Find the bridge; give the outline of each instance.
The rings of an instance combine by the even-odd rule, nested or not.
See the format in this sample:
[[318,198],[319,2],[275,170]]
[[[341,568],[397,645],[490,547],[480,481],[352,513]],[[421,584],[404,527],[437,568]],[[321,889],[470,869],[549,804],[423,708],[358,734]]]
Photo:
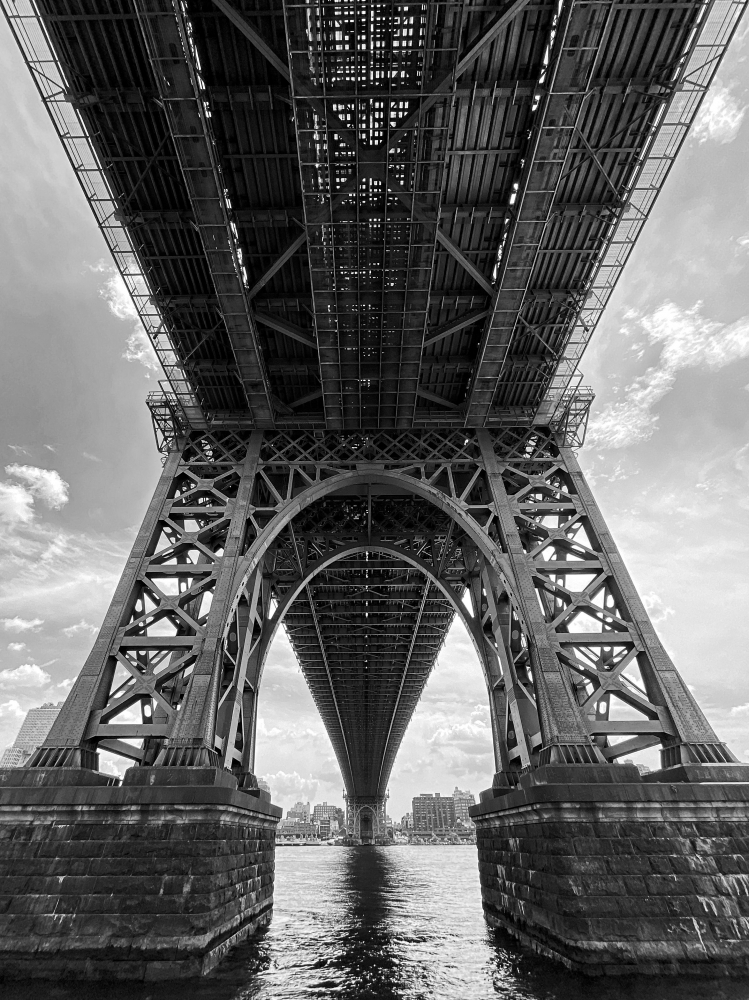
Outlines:
[[[486,682],[497,771],[475,812],[485,916],[539,951],[586,971],[747,971],[747,773],[713,729],[660,643],[577,461],[592,399],[578,363],[738,25],[746,0],[522,0],[417,4],[374,0],[2,0],[8,22],[165,372],[160,390],[148,398],[164,469],[98,637],[47,740],[25,767],[0,772],[1,940],[8,974],[155,977],[204,973],[272,914],[275,808],[254,775],[255,732],[264,663],[279,626],[285,627],[340,764],[355,838],[367,840],[380,830],[389,775],[411,717],[456,614],[469,632]],[[662,770],[645,779],[623,759],[652,746],[661,750]],[[121,783],[97,771],[100,751],[120,756],[128,768]]]

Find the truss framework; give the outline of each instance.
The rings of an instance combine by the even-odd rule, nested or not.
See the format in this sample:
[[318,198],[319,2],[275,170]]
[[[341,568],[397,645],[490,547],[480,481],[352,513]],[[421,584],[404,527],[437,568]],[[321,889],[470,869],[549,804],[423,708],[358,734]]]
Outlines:
[[565,426],[580,438],[590,396],[580,392],[579,360],[684,139],[742,14],[747,0],[606,0],[514,0],[503,5],[442,3],[424,7],[359,0],[346,4],[240,0],[2,0],[7,19],[167,376],[167,404],[192,431],[243,423],[247,427]]
[[252,773],[258,698],[265,661],[278,627],[284,624],[334,747],[349,796],[373,801],[384,797],[395,756],[455,614],[459,614],[474,644],[488,690],[497,771],[512,783],[523,770],[544,762],[605,762],[660,744],[664,763],[732,761],[663,650],[573,455],[550,431],[509,428],[503,432],[458,430],[320,434],[275,431],[192,433],[170,455],[99,637],[44,747],[32,759],[31,766],[93,765],[98,748],[119,754],[140,765],[219,764],[240,774]]

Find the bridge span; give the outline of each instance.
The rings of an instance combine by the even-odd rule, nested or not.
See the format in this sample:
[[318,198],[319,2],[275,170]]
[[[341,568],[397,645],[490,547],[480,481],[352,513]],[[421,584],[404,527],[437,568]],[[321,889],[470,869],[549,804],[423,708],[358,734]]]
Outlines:
[[[7,974],[154,977],[205,973],[238,941],[271,918],[275,827],[280,814],[254,775],[255,731],[265,658],[280,626],[285,627],[338,759],[357,838],[378,830],[395,756],[455,614],[464,622],[485,676],[496,771],[474,812],[486,919],[543,953],[590,972],[749,972],[748,773],[714,731],[661,644],[577,462],[591,400],[577,365],[740,20],[746,0],[528,0],[415,3],[363,0],[2,0],[6,17],[163,367],[165,379],[149,400],[163,471],[98,637],[51,732],[27,766],[0,774],[0,940]],[[663,768],[644,779],[624,758],[658,747]],[[128,762],[122,783],[98,771],[102,750]]]

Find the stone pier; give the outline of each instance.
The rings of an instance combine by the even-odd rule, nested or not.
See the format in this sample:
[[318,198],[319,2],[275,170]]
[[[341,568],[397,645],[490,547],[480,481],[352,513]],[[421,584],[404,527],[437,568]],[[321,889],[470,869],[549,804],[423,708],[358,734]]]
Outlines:
[[131,768],[121,784],[94,771],[72,768],[8,770],[0,773],[0,969],[5,977],[160,979],[199,975],[213,967],[231,947],[271,919],[273,898],[275,829],[282,810],[271,804],[266,793],[242,791],[232,773],[218,768],[163,768]]
[[740,765],[679,766],[641,777],[634,765],[547,765],[523,776],[517,789],[492,788],[470,812],[476,824],[483,906],[489,924],[504,929],[538,953],[561,960],[567,967],[590,974],[685,973],[716,976],[749,974],[749,788]]

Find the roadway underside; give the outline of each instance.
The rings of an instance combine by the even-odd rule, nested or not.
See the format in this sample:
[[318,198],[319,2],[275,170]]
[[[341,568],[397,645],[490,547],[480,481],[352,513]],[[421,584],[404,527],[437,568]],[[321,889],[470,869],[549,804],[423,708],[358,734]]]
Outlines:
[[364,798],[384,796],[397,751],[451,624],[455,610],[435,580],[410,560],[421,560],[435,568],[443,587],[451,588],[459,600],[465,588],[465,557],[454,521],[426,501],[406,495],[383,494],[376,485],[364,493],[324,498],[306,509],[283,533],[270,560],[273,597],[281,604],[316,563],[324,566],[300,591],[285,614],[285,626],[305,678],[330,737],[350,796]]

